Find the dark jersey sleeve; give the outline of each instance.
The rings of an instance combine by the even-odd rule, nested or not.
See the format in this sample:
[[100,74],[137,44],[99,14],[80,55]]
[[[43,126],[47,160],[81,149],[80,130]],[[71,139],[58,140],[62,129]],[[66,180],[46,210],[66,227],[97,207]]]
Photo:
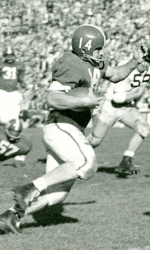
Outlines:
[[22,87],[25,87],[24,79],[25,71],[25,64],[22,62],[18,62],[17,69],[17,79],[19,83],[20,83]]
[[78,62],[78,58],[73,53],[69,52],[67,53],[66,53],[61,57],[57,60],[53,66],[52,71],[52,81],[57,81],[61,83],[62,85],[66,86],[71,86],[71,88],[77,87],[77,86],[81,85],[82,75],[81,68]]

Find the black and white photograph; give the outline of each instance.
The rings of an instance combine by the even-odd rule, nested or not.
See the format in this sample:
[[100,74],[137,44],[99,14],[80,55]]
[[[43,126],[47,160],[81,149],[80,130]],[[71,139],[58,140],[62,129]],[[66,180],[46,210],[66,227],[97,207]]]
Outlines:
[[[0,7],[0,250],[73,250],[144,251],[151,251],[150,194],[150,72],[150,0],[84,0],[80,1],[72,0],[0,0]],[[158,145],[157,150],[162,150]],[[161,171],[159,166],[156,170]]]

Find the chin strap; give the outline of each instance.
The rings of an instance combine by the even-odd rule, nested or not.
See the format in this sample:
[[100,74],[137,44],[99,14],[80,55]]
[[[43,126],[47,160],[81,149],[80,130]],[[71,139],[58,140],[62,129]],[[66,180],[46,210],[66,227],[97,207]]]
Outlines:
[[104,62],[106,59],[107,58],[99,59],[95,58],[84,53],[82,59],[89,62],[94,66],[95,66],[100,69],[102,69],[104,66]]

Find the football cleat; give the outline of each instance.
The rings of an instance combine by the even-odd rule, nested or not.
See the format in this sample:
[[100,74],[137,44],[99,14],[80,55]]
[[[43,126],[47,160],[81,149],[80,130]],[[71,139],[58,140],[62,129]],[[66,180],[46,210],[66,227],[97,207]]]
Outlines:
[[22,186],[18,186],[13,190],[14,192],[14,199],[16,202],[15,210],[17,211],[21,218],[24,214],[25,210],[31,203],[32,202],[37,198],[40,194],[39,190],[35,187],[33,183],[30,183]]
[[140,171],[136,169],[132,162],[132,160],[133,158],[129,156],[123,156],[123,158],[118,167],[116,171],[117,173],[126,174],[134,174],[134,173],[136,174],[140,172]]
[[18,216],[18,214],[11,210],[6,210],[5,212],[0,215],[0,233],[17,233],[15,234],[21,233],[20,226],[20,222]]

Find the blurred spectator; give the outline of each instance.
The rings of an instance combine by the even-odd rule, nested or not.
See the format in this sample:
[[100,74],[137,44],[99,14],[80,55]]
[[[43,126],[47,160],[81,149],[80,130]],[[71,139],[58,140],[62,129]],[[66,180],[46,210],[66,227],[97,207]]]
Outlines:
[[47,12],[49,13],[53,13],[54,6],[53,1],[48,0],[46,3]]
[[[147,42],[149,45],[150,35],[150,4],[149,0],[139,0],[135,1],[131,0],[106,0],[102,1],[98,0],[83,0],[79,1],[75,0],[48,1],[42,0],[30,1],[18,0],[1,0],[0,5],[1,10],[0,25],[1,38],[0,53],[6,43],[11,43],[16,49],[20,59],[25,63],[25,80],[28,85],[32,84],[39,88],[37,93],[36,104],[43,101],[43,97],[50,81],[51,77],[51,71],[52,62],[58,58],[65,50],[70,49],[71,45],[70,37],[76,27],[84,23],[90,23],[102,27],[106,33],[108,39],[106,49],[108,57],[110,57],[112,65],[117,65],[118,62],[128,57],[132,51],[135,43],[142,43]],[[27,107],[29,96],[28,91],[24,94],[25,106]],[[35,93],[34,90],[29,93]]]
[[47,13],[44,15],[44,20],[41,22],[44,24],[48,24],[52,26],[55,24],[55,17],[53,12],[54,10],[54,6],[53,2],[49,0],[49,1],[46,2]]

